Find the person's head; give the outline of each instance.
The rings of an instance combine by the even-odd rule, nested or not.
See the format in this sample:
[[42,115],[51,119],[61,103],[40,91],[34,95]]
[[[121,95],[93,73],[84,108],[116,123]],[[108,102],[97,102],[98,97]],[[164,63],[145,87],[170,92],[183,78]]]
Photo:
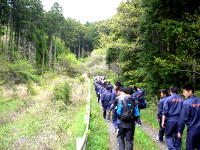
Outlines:
[[163,98],[169,96],[169,94],[168,89],[162,89],[161,91],[160,89],[160,94],[161,98]]
[[124,87],[124,93],[127,95],[132,95],[133,92],[131,87]]
[[185,85],[183,88],[183,93],[184,97],[188,98],[189,97],[193,95],[194,93],[194,88],[190,85]]
[[177,94],[178,92],[178,88],[174,86],[171,86],[169,89],[170,94]]
[[120,81],[116,81],[115,84],[115,88],[122,87],[122,85]]
[[114,90],[116,90],[116,94],[117,96],[121,95],[121,94],[123,91],[123,87],[118,87]]
[[134,92],[138,91],[138,89],[135,85],[133,88],[132,86],[132,91]]

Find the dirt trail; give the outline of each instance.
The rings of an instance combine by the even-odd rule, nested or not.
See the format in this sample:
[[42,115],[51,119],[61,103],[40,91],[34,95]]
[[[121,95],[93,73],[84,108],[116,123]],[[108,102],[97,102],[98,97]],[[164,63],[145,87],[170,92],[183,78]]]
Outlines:
[[[165,143],[158,142],[156,139],[157,133],[158,131],[157,130],[152,128],[147,124],[143,122],[142,125],[141,129],[147,134],[150,136],[160,149],[161,150],[168,150],[167,145],[166,147]],[[107,126],[109,131],[110,143],[110,149],[108,150],[118,150],[118,145],[117,138],[115,132],[114,126],[113,126],[112,122],[107,122]]]
[[107,121],[107,126],[109,130],[110,144],[110,149],[108,150],[118,150],[118,145],[117,138],[115,132],[114,125],[113,127],[112,121],[108,122]]
[[142,126],[141,129],[147,134],[151,137],[158,146],[160,149],[161,150],[168,150],[167,145],[166,147],[165,143],[158,142],[156,139],[158,132],[156,129],[154,129],[144,122],[142,122]]

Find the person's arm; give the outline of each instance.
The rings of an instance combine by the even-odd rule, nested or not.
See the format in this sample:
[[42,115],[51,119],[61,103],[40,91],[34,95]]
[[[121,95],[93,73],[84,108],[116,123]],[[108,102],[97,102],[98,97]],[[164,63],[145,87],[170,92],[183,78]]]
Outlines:
[[110,109],[110,113],[117,105],[117,99],[115,99],[112,103]]
[[161,99],[158,104],[157,117],[158,123],[160,119],[160,117],[162,117],[162,109],[161,104],[162,106]]
[[162,120],[162,127],[165,128],[166,116],[168,115],[169,107],[169,102],[167,99],[164,103],[163,107]]
[[165,124],[166,116],[164,115],[162,115],[162,128],[165,128]]
[[186,104],[184,104],[181,112],[180,117],[178,124],[178,135],[177,135],[180,139],[182,136],[182,134],[185,127],[185,125],[189,118],[190,110],[190,106]]

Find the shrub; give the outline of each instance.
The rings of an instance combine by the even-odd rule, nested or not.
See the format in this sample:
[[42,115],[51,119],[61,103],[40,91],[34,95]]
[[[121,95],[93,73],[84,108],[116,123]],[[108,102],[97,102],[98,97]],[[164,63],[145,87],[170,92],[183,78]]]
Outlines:
[[71,89],[68,83],[66,82],[57,86],[56,87],[53,92],[53,100],[57,100],[55,101],[59,100],[62,100],[66,105],[70,103],[69,99],[70,95]]
[[64,53],[62,54],[58,57],[58,59],[62,67],[60,69],[61,72],[66,72],[68,75],[73,76],[79,74],[81,74],[83,68],[82,68],[81,64],[77,59],[75,55],[71,53],[67,54]]
[[22,83],[26,83],[28,81],[38,81],[39,79],[39,78],[35,73],[36,71],[34,67],[27,61],[22,59],[23,60],[19,60],[12,63],[7,60],[6,58],[1,56],[0,59],[1,59],[0,64],[1,68],[0,69],[0,81],[5,82]]

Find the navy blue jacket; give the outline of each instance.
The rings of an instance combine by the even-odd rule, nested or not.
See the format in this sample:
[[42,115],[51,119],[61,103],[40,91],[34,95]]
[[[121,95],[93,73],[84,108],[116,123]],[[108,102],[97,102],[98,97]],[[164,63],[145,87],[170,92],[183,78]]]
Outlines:
[[104,108],[107,107],[111,106],[111,99],[112,93],[111,92],[106,90],[103,94],[102,96],[102,100],[101,98],[102,105]]
[[192,96],[183,103],[183,108],[181,112],[181,115],[178,126],[179,127],[178,130],[181,134],[183,132],[185,125],[185,123],[188,127],[188,129],[200,129],[200,98],[198,98],[194,95]]
[[168,121],[178,121],[183,105],[184,99],[180,96],[177,94],[172,94],[171,96],[167,97],[167,98],[164,103],[163,112],[163,113],[167,118]]
[[163,109],[164,103],[167,99],[167,97],[163,97],[165,98],[160,99],[158,106],[157,118],[159,119],[162,118],[163,113]]

